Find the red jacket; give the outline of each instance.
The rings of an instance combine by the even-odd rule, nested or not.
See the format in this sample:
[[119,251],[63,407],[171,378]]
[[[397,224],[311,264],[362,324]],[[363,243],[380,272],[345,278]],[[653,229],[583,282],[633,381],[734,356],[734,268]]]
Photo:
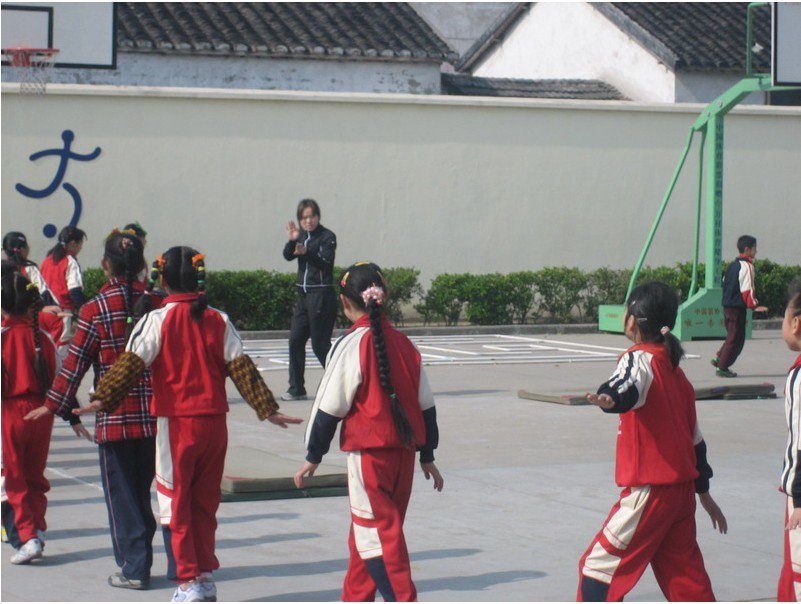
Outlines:
[[66,310],[74,310],[74,304],[69,294],[70,290],[83,287],[83,283],[79,263],[69,252],[59,263],[53,261],[52,255],[48,255],[42,263],[40,271],[48,287],[60,306]]
[[[35,369],[35,349],[32,322],[30,318],[11,316],[2,320],[2,400],[18,397],[29,397],[43,399],[45,392],[40,388]],[[43,357],[51,379],[57,371],[56,346],[49,334],[45,330],[40,330],[40,343]]]
[[703,440],[697,425],[694,389],[679,367],[673,368],[666,347],[658,343],[643,343],[632,346],[621,356],[615,373],[597,392],[609,394],[615,401],[615,406],[609,412],[620,413],[616,462],[616,482],[621,487],[632,486],[676,484],[696,479],[699,475],[696,465],[695,446]]
[[212,308],[207,308],[200,322],[195,322],[190,315],[191,303],[198,298],[193,292],[168,296],[160,309],[149,312],[135,326],[126,350],[137,354],[151,370],[153,394],[150,411],[152,415],[159,417],[213,415],[226,413],[228,409],[225,382],[227,375],[226,364],[242,354],[243,349],[241,340],[226,314]]

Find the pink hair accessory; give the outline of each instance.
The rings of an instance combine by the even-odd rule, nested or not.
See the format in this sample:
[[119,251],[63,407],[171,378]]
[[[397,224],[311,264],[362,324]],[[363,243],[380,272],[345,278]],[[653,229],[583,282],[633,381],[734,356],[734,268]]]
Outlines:
[[386,296],[385,291],[380,287],[374,284],[372,286],[363,291],[361,295],[363,300],[365,304],[369,304],[370,300],[375,301],[376,305],[380,306],[384,303]]
[[666,326],[663,326],[660,330],[661,334],[664,336],[665,336],[670,333],[670,328]]

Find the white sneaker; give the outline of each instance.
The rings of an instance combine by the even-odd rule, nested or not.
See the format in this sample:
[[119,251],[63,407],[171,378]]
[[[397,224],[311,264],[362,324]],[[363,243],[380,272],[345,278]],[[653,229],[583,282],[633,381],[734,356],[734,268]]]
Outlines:
[[197,580],[198,586],[202,593],[204,601],[209,602],[217,602],[217,589],[211,573],[202,573]]
[[193,580],[187,584],[186,589],[179,585],[179,586],[174,593],[171,602],[200,602],[204,601],[204,597],[197,581]]
[[16,565],[27,564],[36,559],[41,558],[43,549],[41,541],[38,539],[34,538],[25,543],[11,558],[10,562]]

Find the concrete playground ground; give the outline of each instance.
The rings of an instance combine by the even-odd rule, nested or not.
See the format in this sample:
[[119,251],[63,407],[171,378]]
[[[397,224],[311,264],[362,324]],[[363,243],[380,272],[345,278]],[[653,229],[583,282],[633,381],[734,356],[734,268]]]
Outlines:
[[[589,406],[572,407],[518,399],[518,388],[576,394],[595,388],[614,369],[614,361],[604,357],[586,362],[564,361],[476,365],[436,364],[427,369],[436,396],[441,437],[436,461],[445,478],[445,491],[436,493],[418,470],[405,529],[420,599],[430,601],[570,601],[576,597],[577,561],[603,522],[618,493],[613,478],[617,419]],[[775,600],[777,578],[782,564],[783,498],[777,491],[786,436],[782,392],[786,372],[795,357],[785,346],[778,331],[755,331],[734,369],[741,373],[734,383],[774,383],[781,396],[774,400],[698,401],[698,415],[715,473],[710,490],[729,520],[728,535],[717,534],[700,506],[697,513],[698,538],[718,599],[732,601]],[[322,498],[222,503],[218,512],[217,553],[221,566],[216,576],[221,601],[337,601],[347,563],[348,502],[345,497]],[[56,419],[47,474],[51,482],[45,558],[28,566],[11,566],[12,547],[2,545],[2,601],[168,601],[174,586],[165,578],[166,560],[160,533],[156,534],[151,590],[138,592],[110,588],[105,578],[115,570],[95,446],[77,439],[66,424]],[[284,430],[259,422],[229,383],[232,404],[228,420],[230,446],[247,445],[302,463],[304,425]],[[682,363],[696,387],[725,382],[715,377],[708,361],[721,342],[686,342],[687,352],[698,356]],[[540,338],[622,350],[629,344],[622,335],[564,335]],[[627,600],[664,600],[649,569]],[[277,394],[286,388],[286,370],[265,371],[267,382]],[[282,404],[285,412],[307,418],[311,401]],[[344,467],[344,457],[335,447],[324,462]],[[322,375],[316,369],[307,373],[307,386],[311,393]]]

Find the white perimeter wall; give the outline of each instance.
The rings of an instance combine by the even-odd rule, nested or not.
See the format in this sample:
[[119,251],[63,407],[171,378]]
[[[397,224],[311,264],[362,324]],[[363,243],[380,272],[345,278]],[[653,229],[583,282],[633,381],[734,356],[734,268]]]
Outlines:
[[[147,255],[151,258],[173,244],[192,244],[207,254],[209,269],[294,269],[281,258],[286,220],[292,219],[298,199],[311,196],[321,203],[324,224],[339,234],[338,264],[369,258],[385,266],[413,266],[422,270],[424,282],[441,272],[504,272],[558,264],[585,268],[633,266],[700,105],[635,105],[630,103],[340,94],[106,88],[52,85],[43,98],[20,98],[14,85],[2,85],[2,231],[26,231],[32,243],[32,258],[40,262],[51,243],[41,233],[45,223],[65,224],[73,213],[70,196],[61,189],[45,200],[26,199],[14,189],[15,182],[42,189],[52,182],[58,159],[28,160],[32,153],[61,146],[61,131],[75,131],[74,152],[86,153],[100,145],[103,154],[92,162],[70,162],[65,179],[83,195],[84,214],[80,224],[90,235],[80,259],[84,267],[98,266],[104,237],[111,228],[136,219],[149,231]],[[723,232],[725,256],[735,256],[735,238],[746,231],[759,238],[760,255],[784,263],[801,261],[798,227],[801,216],[801,109],[755,107],[738,109],[727,118]],[[670,264],[691,259],[696,156],[693,151],[648,259],[649,264]]]
[[675,97],[673,72],[596,10],[585,2],[539,2],[533,4],[530,10],[485,61],[473,71],[475,76],[492,77],[542,79],[599,79],[614,86],[630,99],[645,102],[673,102]]

